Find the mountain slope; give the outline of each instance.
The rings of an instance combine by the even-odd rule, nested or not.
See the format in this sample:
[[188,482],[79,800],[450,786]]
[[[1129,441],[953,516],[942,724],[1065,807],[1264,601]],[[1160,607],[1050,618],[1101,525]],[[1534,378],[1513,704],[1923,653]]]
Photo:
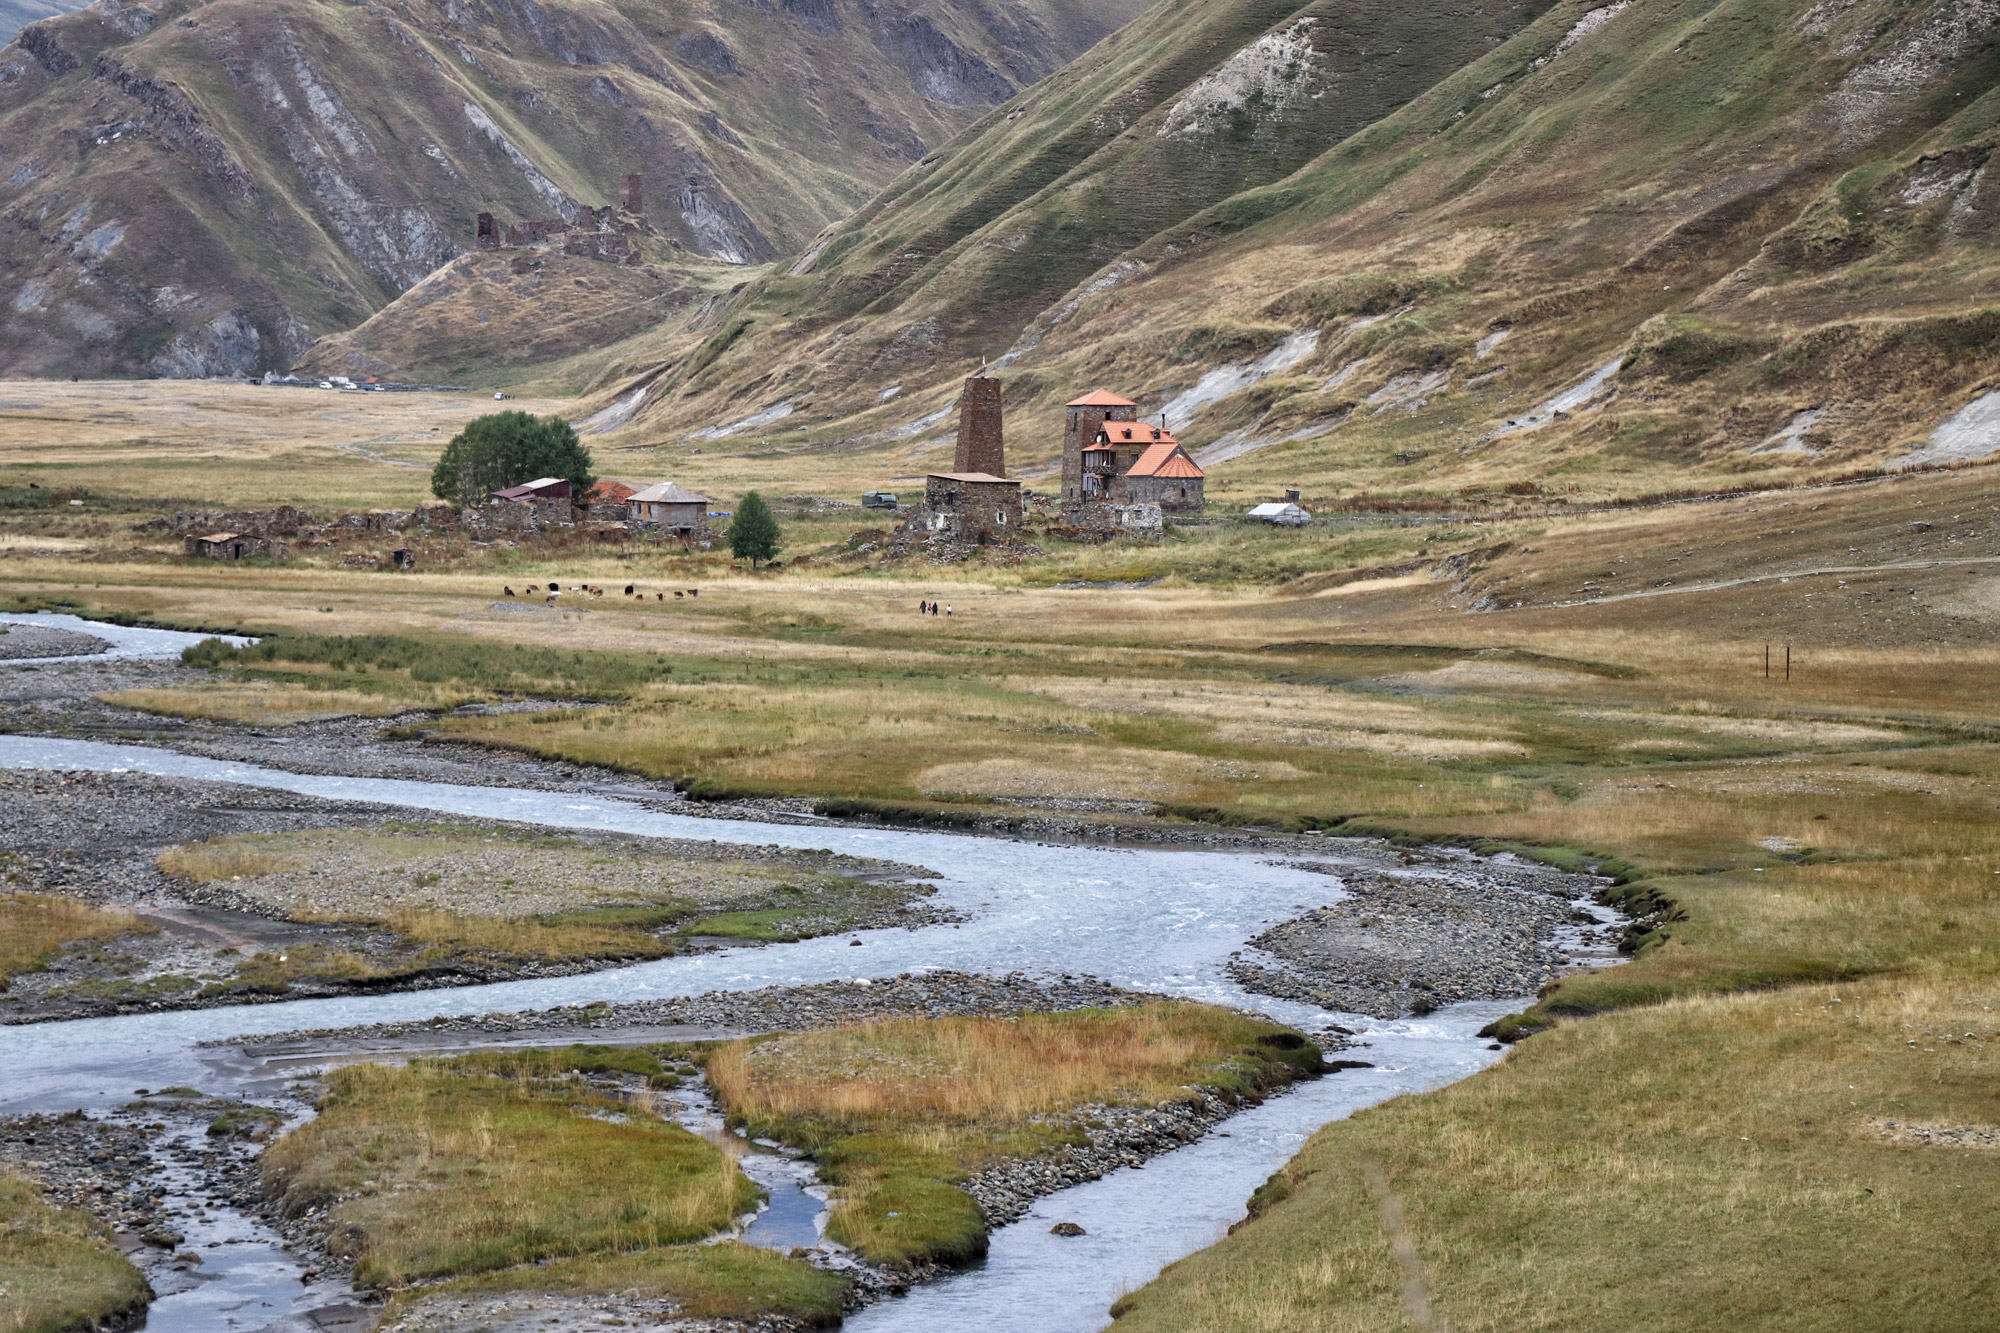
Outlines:
[[73,0],[0,0],[0,45],[12,42],[20,29],[29,23],[73,11],[82,6]]
[[[1155,11],[1012,106],[973,129],[825,239],[814,264],[746,290],[735,320],[750,322],[725,355],[657,397],[650,429],[658,438],[811,393],[820,422],[800,442],[822,446],[845,435],[893,471],[925,466],[924,433],[879,433],[948,401],[954,380],[983,355],[1000,357],[1023,461],[1053,453],[1057,407],[1077,389],[1104,382],[1171,414],[1182,438],[1206,449],[1224,494],[1275,485],[1538,488],[1596,493],[1824,472],[1908,454],[2000,372],[1990,156],[2000,121],[1993,0],[1911,6],[1884,0],[1658,0],[1559,4],[1449,68],[1408,67],[1401,102],[1354,77],[1389,64],[1392,34],[1447,22],[1445,5],[1406,6],[1363,33],[1364,5],[1278,16],[1244,1]],[[1107,51],[1176,23],[1216,53],[1201,75],[1161,57],[1104,101],[1078,95],[1112,82]],[[1225,197],[1152,198],[1146,184],[1177,183],[1184,140],[1248,178]],[[1033,181],[1033,151],[1010,136],[1035,117],[1040,143],[1077,142],[1074,161]],[[1976,411],[1921,459],[1989,450]],[[1344,68],[1334,27],[1364,56]]]
[[741,264],[795,251],[935,144],[1115,27],[1133,6],[1040,0],[996,10],[976,0],[785,0],[778,4],[655,0],[403,0],[360,6],[325,0],[166,0],[153,7],[103,0],[84,11],[29,25],[0,56],[0,140],[13,150],[0,169],[0,210],[12,224],[0,249],[0,290],[13,294],[0,325],[0,365],[8,374],[229,373],[286,365],[318,334],[353,326],[471,243],[474,213],[490,211],[506,222],[563,215],[613,199],[624,172],[646,177],[649,221],[688,253]]

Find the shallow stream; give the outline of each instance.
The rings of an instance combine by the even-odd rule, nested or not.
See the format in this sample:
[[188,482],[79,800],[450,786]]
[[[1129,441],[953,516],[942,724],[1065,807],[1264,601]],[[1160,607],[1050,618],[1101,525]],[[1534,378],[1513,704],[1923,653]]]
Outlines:
[[[954,834],[704,820],[602,795],[299,774],[147,748],[24,736],[0,736],[0,767],[147,773],[234,783],[453,814],[732,843],[821,848],[924,865],[942,874],[936,900],[967,915],[964,924],[877,931],[668,959],[585,975],[442,990],[150,1014],[0,1028],[0,1111],[111,1109],[141,1087],[192,1084],[214,1093],[258,1094],[287,1072],[199,1042],[295,1030],[886,976],[926,970],[1090,974],[1127,987],[1256,1010],[1310,1031],[1338,1022],[1366,1033],[1356,1056],[1376,1067],[1342,1072],[1270,1100],[1190,1147],[1043,1200],[1026,1220],[997,1231],[986,1263],[858,1313],[847,1325],[855,1330],[964,1330],[968,1333],[1083,1333],[1104,1327],[1108,1304],[1176,1258],[1213,1242],[1242,1212],[1246,1196],[1320,1125],[1387,1098],[1456,1081],[1499,1057],[1473,1034],[1519,1001],[1461,1005],[1391,1024],[1244,992],[1224,972],[1230,953],[1265,926],[1341,896],[1337,881],[1258,854],[1056,845]],[[302,1288],[292,1310],[246,1311],[212,1327],[259,1329],[316,1301]],[[238,1277],[221,1254],[203,1295],[212,1300]],[[1426,864],[1426,874],[1480,874],[1477,860]],[[1064,1239],[1047,1233],[1053,1221],[1077,1221],[1087,1234]],[[1333,845],[1317,861],[1344,861]]]

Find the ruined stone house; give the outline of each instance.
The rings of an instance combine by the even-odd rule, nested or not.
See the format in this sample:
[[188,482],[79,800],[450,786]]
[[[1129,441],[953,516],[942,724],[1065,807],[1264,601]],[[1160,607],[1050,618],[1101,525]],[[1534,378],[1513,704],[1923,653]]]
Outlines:
[[184,539],[184,555],[220,560],[234,560],[250,557],[288,559],[288,544],[280,539],[245,533],[213,532],[203,535],[190,535]]
[[474,241],[476,249],[526,248],[560,242],[566,254],[608,262],[641,263],[641,257],[631,238],[636,234],[652,234],[644,219],[643,184],[640,174],[627,174],[621,178],[619,205],[580,208],[575,216],[524,220],[503,227],[490,212],[476,214]]

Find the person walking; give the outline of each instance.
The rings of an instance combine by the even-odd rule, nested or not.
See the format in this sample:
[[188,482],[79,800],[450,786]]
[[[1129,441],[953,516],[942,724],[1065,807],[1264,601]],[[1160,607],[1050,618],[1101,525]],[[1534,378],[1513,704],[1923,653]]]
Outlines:
[[952,609],[950,604],[946,604],[945,609],[945,614],[949,617],[952,613]]

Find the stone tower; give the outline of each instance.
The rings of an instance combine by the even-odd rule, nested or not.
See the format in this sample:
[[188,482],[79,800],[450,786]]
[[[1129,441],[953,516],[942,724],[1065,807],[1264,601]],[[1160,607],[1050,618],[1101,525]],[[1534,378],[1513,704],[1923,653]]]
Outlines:
[[624,174],[621,184],[620,202],[619,206],[621,211],[636,216],[644,216],[642,178],[641,174]]
[[1005,477],[1002,390],[999,379],[980,375],[965,379],[961,397],[954,470],[958,474],[985,473],[997,477]]

